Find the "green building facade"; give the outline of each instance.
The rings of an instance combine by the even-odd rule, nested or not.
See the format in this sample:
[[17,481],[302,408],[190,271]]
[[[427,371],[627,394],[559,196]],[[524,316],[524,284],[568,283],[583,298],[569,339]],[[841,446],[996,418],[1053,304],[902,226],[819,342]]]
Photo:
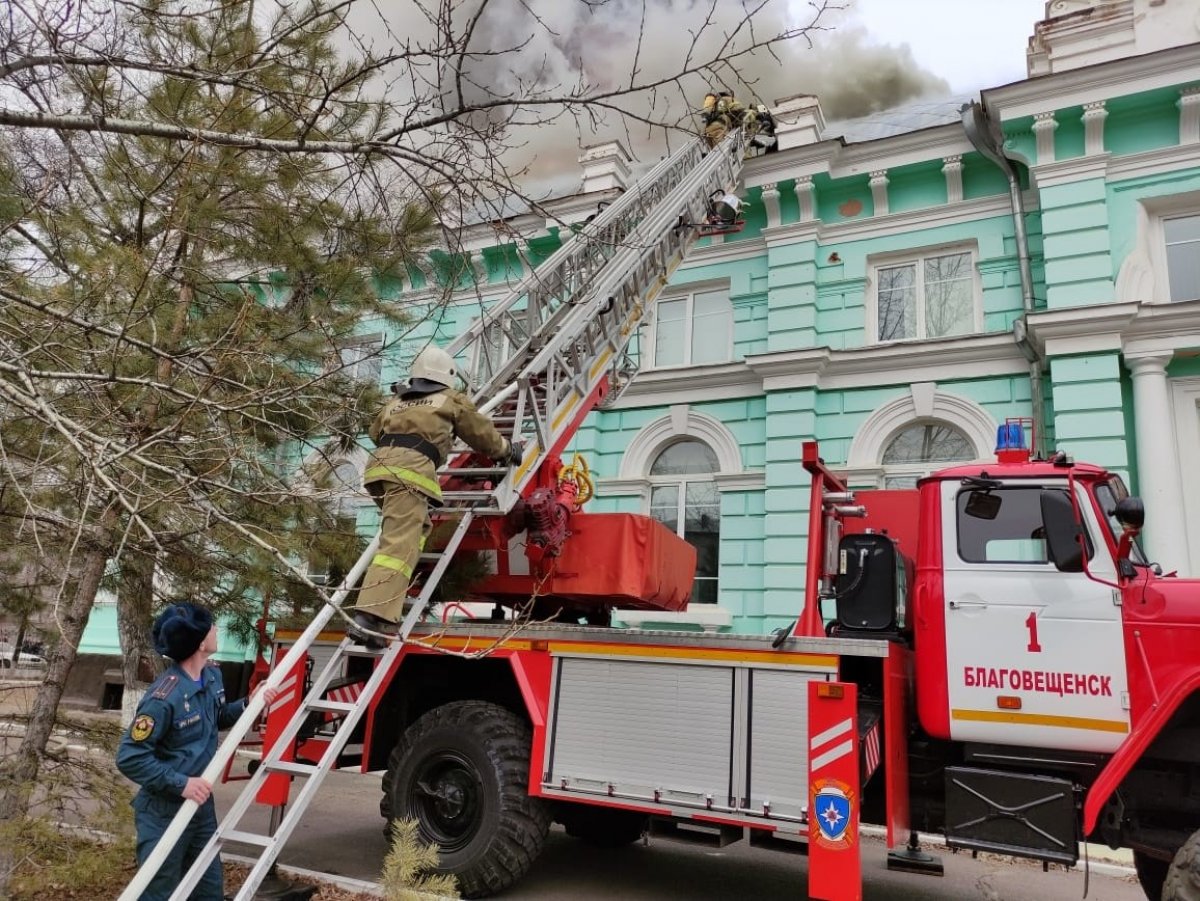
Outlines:
[[[993,457],[996,427],[1010,417],[1033,417],[1038,396],[1045,414],[1041,446],[1116,469],[1147,502],[1147,549],[1166,571],[1200,574],[1200,340],[1200,43],[1179,44],[1195,34],[1174,21],[1189,11],[1144,0],[1118,0],[1102,30],[1085,2],[1036,26],[1029,50],[1030,78],[971,97],[920,103],[844,123],[825,123],[818,97],[797,96],[776,105],[780,151],[747,161],[739,192],[748,202],[747,227],[739,233],[702,241],[676,273],[637,339],[642,372],[614,405],[592,413],[571,447],[590,463],[598,493],[587,510],[651,513],[696,543],[702,559],[692,605],[680,615],[626,615],[625,622],[762,633],[791,622],[802,607],[809,481],[800,464],[801,442],[816,438],[827,463],[845,474],[852,487],[901,487],[950,462]],[[429,340],[445,343],[557,248],[569,229],[634,180],[632,161],[618,143],[585,151],[581,191],[545,204],[547,211],[474,227],[457,253],[440,253],[396,287],[396,301],[435,315],[403,341],[397,354],[365,372],[387,384],[403,376],[407,360]],[[1031,283],[1022,288],[1020,236],[1006,174],[972,143],[959,108],[974,99],[998,123],[1019,184]],[[354,490],[366,456],[362,450],[343,461],[348,503],[357,505],[362,529],[375,527],[374,507]],[[396,338],[364,324],[361,353]],[[98,609],[88,634],[100,635],[105,612]]]

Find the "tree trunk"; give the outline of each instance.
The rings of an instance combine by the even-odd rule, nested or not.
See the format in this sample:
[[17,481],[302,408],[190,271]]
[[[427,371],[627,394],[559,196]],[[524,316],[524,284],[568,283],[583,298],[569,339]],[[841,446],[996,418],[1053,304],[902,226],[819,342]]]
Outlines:
[[131,551],[122,560],[122,572],[117,603],[117,621],[122,661],[123,683],[121,725],[126,729],[132,720],[145,689],[146,675],[155,676],[163,669],[161,657],[152,646],[149,631],[154,605],[153,579],[154,573],[154,557]]
[[[37,781],[41,762],[50,739],[67,678],[77,656],[77,649],[95,599],[108,558],[107,542],[100,542],[91,546],[82,556],[74,583],[76,587],[68,602],[63,605],[57,618],[61,633],[49,656],[47,673],[36,694],[24,735],[16,752],[0,764],[0,823],[22,818],[28,813],[29,791]],[[9,848],[0,848],[0,897],[5,897],[14,861]],[[110,509],[104,513],[101,534],[108,535],[116,519],[115,511]]]
[[18,628],[14,642],[11,658],[11,662],[14,669],[18,664],[19,656],[22,650],[25,637],[27,630],[29,617],[28,614],[22,613],[20,619]]

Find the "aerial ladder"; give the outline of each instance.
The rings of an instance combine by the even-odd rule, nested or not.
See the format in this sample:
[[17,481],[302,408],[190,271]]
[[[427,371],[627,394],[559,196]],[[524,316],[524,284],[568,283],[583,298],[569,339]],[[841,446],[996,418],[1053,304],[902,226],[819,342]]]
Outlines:
[[[457,448],[439,473],[444,493],[437,518],[455,525],[443,545],[422,556],[410,590],[409,608],[395,638],[384,651],[372,651],[346,637],[304,691],[297,673],[301,661],[363,576],[380,542],[376,534],[343,582],[280,661],[275,662],[265,686],[282,690],[274,704],[285,704],[293,692],[303,696],[279,734],[265,747],[257,767],[170,899],[186,899],[224,846],[232,842],[250,849],[254,863],[236,899],[251,900],[330,770],[335,769],[350,735],[389,674],[406,641],[427,608],[462,541],[478,517],[506,516],[537,477],[542,463],[562,452],[588,413],[602,400],[618,397],[639,370],[639,356],[629,348],[634,335],[650,313],[659,294],[698,236],[730,230],[711,221],[712,198],[738,182],[746,150],[745,133],[737,128],[712,149],[704,138],[695,138],[664,159],[577,232],[445,349],[466,364],[471,399],[510,439],[527,441],[522,461],[510,470],[464,448]],[[137,901],[183,833],[199,805],[186,800],[155,848],[120,897],[120,901]],[[262,833],[241,825],[267,778],[305,778],[288,807],[273,807],[270,828]],[[252,698],[201,777],[214,785],[265,708],[261,692]],[[312,716],[338,718],[339,726],[317,762],[298,761],[291,752],[305,724]],[[352,657],[379,658],[354,701],[330,700],[329,691]]]

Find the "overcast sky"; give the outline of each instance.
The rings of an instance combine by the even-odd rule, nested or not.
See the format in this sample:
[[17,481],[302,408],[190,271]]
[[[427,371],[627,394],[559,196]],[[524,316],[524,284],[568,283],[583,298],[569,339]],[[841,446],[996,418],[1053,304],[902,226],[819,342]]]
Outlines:
[[[845,0],[847,8],[844,14],[846,21],[864,27],[873,41],[886,44],[908,44],[916,62],[949,83],[952,94],[975,93],[981,89],[1009,83],[1026,78],[1025,49],[1035,23],[1044,19],[1046,0]],[[803,10],[807,4],[797,0],[796,9]]]

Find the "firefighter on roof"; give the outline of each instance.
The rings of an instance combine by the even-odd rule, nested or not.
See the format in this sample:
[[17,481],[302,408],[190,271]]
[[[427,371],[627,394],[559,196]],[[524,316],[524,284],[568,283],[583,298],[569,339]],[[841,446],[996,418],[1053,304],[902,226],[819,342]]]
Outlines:
[[[171,605],[156,618],[151,632],[156,650],[174,662],[147,691],[128,730],[123,735],[116,757],[117,769],[141,787],[133,801],[137,839],[137,858],[139,865],[148,858],[185,799],[197,802],[198,809],[140,901],[166,901],[216,829],[216,817],[211,785],[200,777],[216,753],[218,729],[231,727],[245,710],[246,699],[227,704],[220,670],[208,661],[217,650],[217,631],[210,611],[191,602]],[[219,855],[211,864],[190,897],[195,901],[222,901],[223,879]],[[275,699],[277,692],[274,688],[264,693],[268,705]]]
[[362,630],[393,634],[404,608],[409,583],[430,528],[429,505],[439,503],[441,492],[436,471],[445,460],[457,436],[478,452],[502,463],[520,464],[524,446],[503,438],[488,418],[478,412],[467,396],[454,389],[458,373],[453,358],[443,350],[430,345],[415,358],[408,386],[393,385],[397,396],[389,400],[376,415],[368,431],[376,446],[364,475],[364,486],[381,508],[382,518],[379,547],[365,576],[352,617],[351,635],[371,648],[382,649],[385,641]]

